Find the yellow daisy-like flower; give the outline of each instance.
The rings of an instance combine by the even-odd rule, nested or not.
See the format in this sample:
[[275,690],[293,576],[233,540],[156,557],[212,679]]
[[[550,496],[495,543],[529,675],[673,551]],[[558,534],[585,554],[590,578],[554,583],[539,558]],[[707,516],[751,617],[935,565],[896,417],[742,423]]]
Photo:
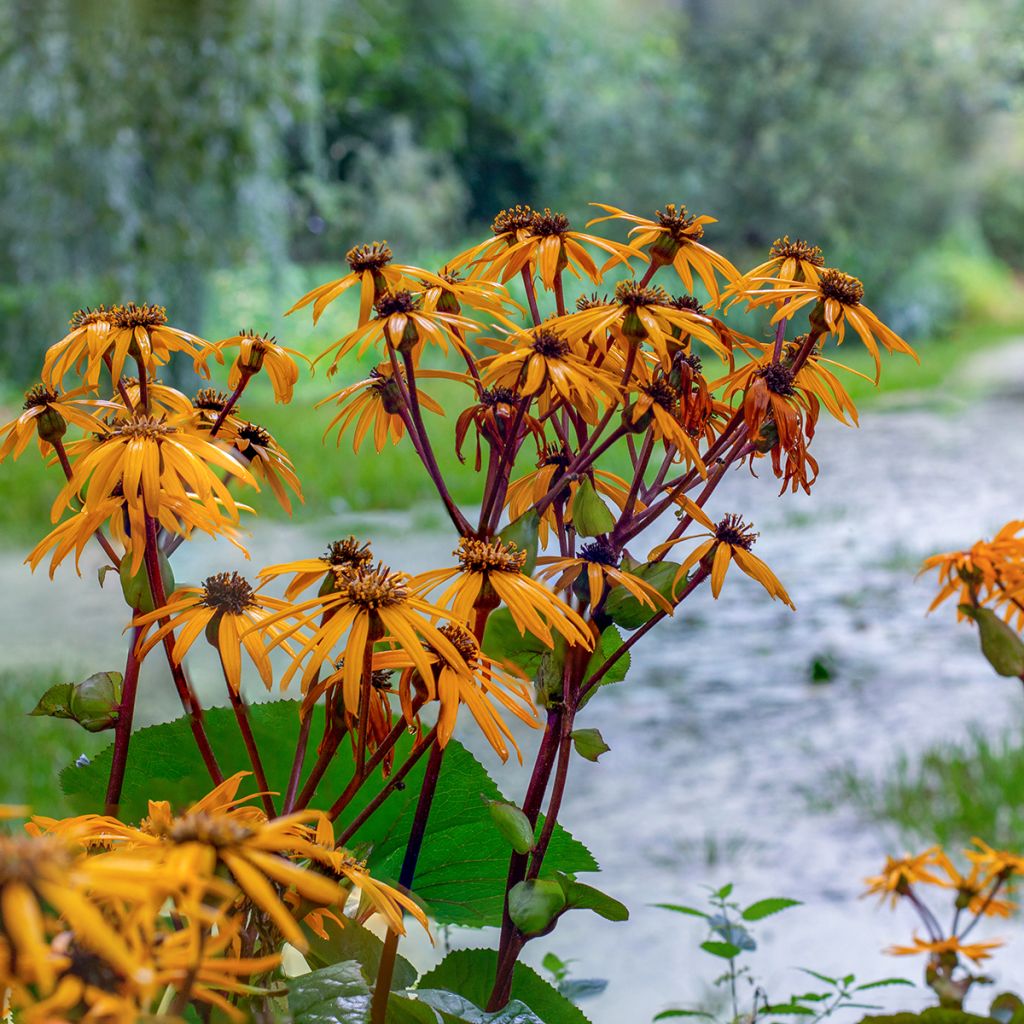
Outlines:
[[[506,506],[510,522],[516,520],[541,501],[565,474],[566,470],[574,460],[577,454],[566,449],[547,445],[542,449],[536,469],[510,483],[506,497]],[[606,470],[592,469],[591,481],[596,491],[611,500],[621,511],[629,498],[630,486],[622,478]],[[549,502],[540,516],[539,541],[542,548],[546,546],[551,529],[557,528],[556,502]],[[565,503],[564,519],[571,522],[575,497],[582,480],[575,476],[565,481],[561,493]],[[646,506],[637,501],[636,509],[641,512]]]
[[719,597],[729,565],[734,562],[749,577],[762,585],[773,599],[780,599],[791,608],[796,608],[785,589],[768,566],[750,550],[758,534],[736,514],[728,514],[715,524],[700,507],[688,499],[683,498],[679,501],[686,515],[706,528],[707,532],[677,539],[658,546],[650,552],[649,560],[659,559],[676,544],[693,541],[703,536],[708,538],[689,553],[680,566],[675,577],[674,587],[684,580],[690,569],[699,563],[710,571],[713,597]]
[[312,303],[312,314],[314,326],[328,305],[358,283],[360,287],[360,306],[358,323],[361,327],[368,319],[374,304],[385,292],[401,290],[407,277],[415,281],[425,281],[432,286],[444,286],[446,282],[437,276],[411,266],[392,264],[393,253],[386,242],[376,242],[355,246],[345,255],[351,272],[343,277],[318,286],[298,300],[284,315],[288,315]]
[[426,702],[438,701],[437,738],[441,746],[446,745],[453,734],[460,706],[466,707],[490,745],[503,762],[510,756],[506,739],[522,764],[522,755],[513,735],[495,706],[495,702],[531,728],[538,728],[538,723],[530,686],[527,679],[507,665],[499,663],[484,654],[473,634],[456,622],[440,627],[440,631],[458,651],[461,659],[458,665],[451,664],[447,658],[435,651],[429,652],[435,660],[433,671],[425,677],[409,662],[408,655],[400,651],[381,653],[379,665],[403,670],[399,684],[399,693],[406,720],[412,725],[415,720],[412,701],[414,693]]
[[279,896],[278,888],[293,889],[302,897],[319,906],[342,906],[346,895],[335,882],[317,872],[292,862],[292,857],[317,861],[322,853],[312,840],[304,822],[320,820],[321,812],[305,811],[268,820],[262,810],[236,797],[238,789],[247,772],[238,772],[215,788],[183,814],[175,817],[167,801],[150,801],[148,817],[135,829],[122,825],[121,842],[131,848],[135,857],[148,857],[158,864],[167,885],[175,887],[182,895],[180,905],[188,914],[209,880],[226,876],[256,908],[266,914],[286,940],[302,951],[308,946],[297,921]]
[[299,373],[296,359],[309,360],[299,351],[279,345],[276,338],[266,333],[260,334],[253,330],[247,329],[218,342],[211,348],[222,355],[225,350],[237,348],[238,353],[230,369],[228,384],[231,389],[237,388],[242,379],[243,373],[247,377],[265,370],[272,384],[276,403],[291,403],[294,387]]
[[1002,876],[1006,877],[1012,874],[1024,874],[1024,856],[1007,851],[996,850],[977,837],[973,837],[972,842],[978,850],[965,850],[966,856],[978,869],[987,873],[989,877]]
[[0,427],[0,464],[10,455],[16,461],[24,451],[33,437],[38,437],[40,451],[44,456],[51,450],[52,442],[63,437],[69,422],[88,432],[102,431],[103,425],[96,417],[81,406],[89,403],[81,401],[80,396],[89,389],[83,387],[64,393],[41,383],[26,392],[22,413],[15,419]]
[[821,248],[799,238],[792,241],[787,235],[775,240],[770,248],[768,259],[743,275],[725,291],[725,295],[738,294],[755,282],[774,288],[801,282],[811,285],[815,284],[825,263]]
[[424,310],[421,296],[406,290],[383,293],[374,303],[375,316],[331,345],[314,360],[314,365],[328,356],[333,356],[327,371],[329,377],[337,371],[339,361],[354,349],[361,358],[370,345],[384,341],[398,351],[411,351],[415,357],[424,344],[429,342],[438,346],[447,354],[450,342],[461,351],[467,351],[461,334],[479,331],[480,324],[459,314],[444,312],[440,309]]
[[269,566],[260,571],[259,578],[263,581],[287,574],[294,574],[285,591],[285,598],[291,600],[317,583],[323,584],[325,593],[334,590],[337,580],[337,576],[368,569],[373,561],[372,552],[369,543],[361,543],[353,535],[346,539],[332,542],[320,558],[301,560]]
[[232,446],[243,462],[258,480],[265,481],[285,512],[290,515],[292,511],[292,503],[285,490],[286,485],[300,501],[304,502],[300,484],[292,463],[287,454],[265,428],[252,422],[243,422],[233,431]]
[[527,334],[521,334],[510,339],[507,350],[486,360],[484,378],[489,385],[512,389],[524,396],[540,395],[539,405],[541,414],[562,403],[576,410],[590,423],[596,422],[598,415],[598,397],[602,398],[606,404],[619,401],[619,391],[617,382],[574,351],[567,339],[548,327],[540,327]]
[[543,567],[537,574],[538,579],[548,581],[558,576],[553,588],[556,593],[570,591],[577,587],[584,591],[591,609],[598,609],[606,593],[615,586],[620,586],[643,604],[653,609],[673,613],[672,605],[651,585],[639,577],[620,568],[620,557],[612,547],[604,542],[598,540],[582,545],[577,557],[541,557],[537,565]]
[[70,320],[70,330],[63,339],[47,349],[41,374],[42,382],[50,388],[58,388],[67,374],[72,371],[92,389],[97,388],[105,357],[109,352],[109,335],[117,307],[109,309],[102,305],[94,309],[87,308],[75,311]]
[[481,600],[493,607],[501,601],[506,604],[519,631],[532,634],[550,647],[554,645],[553,630],[562,635],[569,643],[591,648],[594,641],[588,626],[579,615],[544,586],[522,572],[527,553],[519,551],[515,544],[505,544],[500,539],[486,540],[463,537],[454,553],[460,561],[456,566],[427,572],[414,577],[410,584],[415,593],[429,592],[444,584],[448,584],[439,599],[440,603],[451,608],[456,618],[468,623]]
[[[231,395],[227,392],[211,387],[198,389],[191,402],[191,408],[183,418],[194,431],[201,434],[210,432],[230,403]],[[224,418],[218,432],[218,438],[230,440],[243,425],[245,421],[240,415],[238,406],[234,405]]]
[[[596,283],[600,282],[605,271],[612,265],[617,263],[629,268],[629,258],[645,259],[643,254],[632,247],[593,235],[573,231],[566,215],[549,210],[535,211],[528,206],[518,206],[500,212],[492,224],[493,236],[456,257],[449,265],[454,268],[470,265],[475,267],[474,276],[499,277],[505,283],[530,265],[535,264],[544,287],[552,291],[557,275],[567,268],[578,278],[585,274]],[[609,254],[609,260],[599,269],[584,247],[584,242]]]
[[[932,611],[951,597],[955,597],[958,604],[978,604],[1003,607],[1005,618],[1024,624],[1024,610],[1016,598],[1024,596],[1024,520],[1014,520],[1005,524],[990,541],[977,541],[970,549],[933,555],[923,562],[920,574],[935,569],[941,589],[927,610]],[[958,618],[965,618],[958,610]]]
[[888,353],[901,352],[919,360],[913,349],[899,336],[879,320],[871,310],[862,304],[864,293],[863,285],[858,279],[833,268],[825,268],[813,283],[782,286],[764,291],[746,290],[741,295],[747,299],[748,309],[773,304],[779,307],[770,319],[773,325],[784,319],[791,318],[797,311],[812,303],[816,304],[810,315],[812,325],[835,335],[838,344],[843,342],[847,323],[853,328],[870,354],[876,367],[876,383],[880,379],[881,367],[880,344]]
[[523,312],[522,307],[510,297],[503,286],[495,282],[479,278],[464,279],[458,271],[446,266],[438,274],[441,283],[432,284],[427,282],[422,298],[423,308],[428,311],[435,309],[451,313],[460,313],[465,306],[485,313],[515,329],[515,324],[507,317],[507,311]]
[[[137,966],[94,902],[88,898],[91,864],[76,857],[68,845],[55,836],[0,836],[0,931],[9,944],[19,976],[29,977],[48,992],[55,983],[55,968],[47,936],[59,930],[55,914],[72,930],[82,945],[101,954],[127,976],[136,976]],[[105,878],[106,895],[118,896],[116,878]]]
[[543,426],[538,419],[520,409],[524,398],[514,387],[496,386],[479,389],[476,402],[461,412],[456,423],[455,434],[455,449],[460,461],[465,461],[462,448],[471,427],[475,428],[475,468],[478,473],[482,466],[482,441],[486,440],[489,444],[501,446],[506,445],[512,422],[519,417],[521,432],[532,434],[538,446],[542,445],[544,436]]
[[[371,370],[368,377],[337,392],[318,402],[315,409],[334,402],[339,409],[324,430],[324,439],[333,430],[337,430],[337,445],[340,446],[343,434],[351,427],[353,431],[353,451],[357,452],[367,436],[371,435],[377,452],[381,452],[388,440],[397,445],[405,434],[405,421],[401,413],[405,408],[402,390],[394,377],[391,362],[383,362]],[[419,370],[416,375],[417,381],[421,378],[465,381],[465,375],[449,371]],[[438,415],[444,415],[443,407],[419,387],[417,393],[420,407]],[[400,374],[403,387],[406,383],[404,372]]]
[[936,958],[946,955],[963,956],[979,964],[993,955],[993,951],[1004,945],[1003,940],[991,940],[966,944],[955,936],[940,940],[924,940],[915,935],[910,946],[892,946],[885,950],[888,954],[898,956],[927,954]]
[[693,293],[693,272],[698,275],[716,305],[721,299],[716,274],[720,275],[729,283],[739,277],[739,271],[725,258],[701,243],[705,224],[715,223],[716,219],[706,215],[698,216],[690,215],[684,205],[667,204],[664,210],[655,211],[655,219],[640,217],[606,204],[590,204],[608,212],[606,216],[593,219],[587,226],[613,219],[621,219],[636,224],[629,234],[633,245],[639,249],[650,245],[649,256],[653,266],[672,265],[689,292]]
[[[145,627],[138,640],[137,653],[141,660],[167,635],[180,628],[171,656],[178,665],[202,632],[218,651],[228,684],[237,695],[241,686],[241,650],[246,650],[268,691],[273,687],[273,671],[267,652],[268,648],[253,631],[254,627],[273,641],[286,631],[279,621],[293,609],[288,601],[261,594],[236,572],[223,572],[208,577],[201,587],[180,587],[169,597],[167,605],[136,618],[132,625]],[[163,619],[168,620],[147,638],[150,626]],[[276,620],[272,623],[266,622],[273,614]]]
[[887,898],[893,908],[899,899],[909,891],[911,885],[918,884],[944,885],[942,878],[934,872],[934,868],[940,865],[940,857],[944,855],[939,847],[934,846],[916,855],[906,855],[900,858],[888,857],[881,874],[864,879],[868,887],[863,896],[878,895],[883,903]]
[[659,368],[653,371],[643,358],[634,363],[630,385],[636,388],[636,394],[623,411],[623,424],[638,432],[651,429],[655,438],[667,446],[672,445],[695,467],[703,478],[708,475],[688,426],[687,408],[694,398],[706,402],[710,413],[712,400],[706,390],[698,394],[684,390],[681,379],[677,384]]
[[[237,522],[238,506],[215,470],[221,469],[259,490],[258,483],[249,471],[227,453],[201,437],[179,429],[164,420],[146,416],[134,416],[116,423],[97,439],[84,439],[68,447],[74,463],[72,476],[55,500],[52,511],[54,522],[74,497],[86,498],[96,509],[109,497],[122,494],[131,527],[132,573],[137,572],[143,561],[146,515],[159,519],[163,526],[173,525],[160,513],[168,507],[167,499],[178,499],[174,512],[186,515],[197,501],[214,520],[220,516],[222,508]],[[177,526],[173,532],[182,533],[186,527]],[[203,527],[201,517],[191,524]]]
[[105,354],[111,358],[111,377],[115,383],[121,376],[125,361],[130,356],[139,361],[149,374],[155,377],[157,367],[168,362],[171,352],[180,351],[192,357],[196,371],[205,374],[205,356],[209,354],[212,347],[208,342],[183,330],[168,325],[165,308],[157,305],[128,303],[114,308],[107,338],[108,350]]
[[378,563],[376,569],[365,566],[332,568],[334,579],[332,588],[321,587],[320,594],[268,619],[260,628],[289,616],[295,622],[273,638],[270,647],[278,645],[300,629],[312,627],[312,636],[303,639],[292,664],[281,679],[283,688],[305,660],[302,682],[303,691],[307,690],[325,663],[333,661],[332,652],[344,636],[342,689],[344,708],[355,715],[359,711],[366,653],[376,641],[393,641],[405,651],[422,674],[429,675],[431,661],[421,641],[458,665],[459,654],[434,623],[447,614],[443,609],[423,600],[413,588],[408,576]]
[[647,342],[658,356],[666,370],[670,367],[673,355],[687,346],[690,336],[699,339],[724,361],[729,359],[733,335],[715,324],[710,317],[695,311],[690,303],[673,300],[660,286],[643,286],[631,279],[616,285],[614,301],[587,302],[585,309],[551,321],[549,325],[571,341],[585,339],[595,344],[601,352],[606,348],[605,336],[609,333],[624,347]]
[[157,416],[166,416],[173,419],[188,418],[194,414],[193,405],[187,395],[148,376],[144,394],[138,376],[121,376],[120,385],[110,401],[98,401],[94,404],[109,410],[108,422],[136,412]]

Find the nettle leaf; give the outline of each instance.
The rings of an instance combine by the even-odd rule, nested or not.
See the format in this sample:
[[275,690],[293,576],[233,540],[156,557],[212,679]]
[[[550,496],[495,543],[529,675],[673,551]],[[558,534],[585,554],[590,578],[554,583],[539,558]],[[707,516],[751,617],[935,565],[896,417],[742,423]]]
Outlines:
[[526,935],[543,932],[566,907],[567,897],[559,881],[551,879],[530,879],[517,883],[509,892],[508,901],[509,915],[516,926]]
[[[328,936],[325,940],[305,924],[300,925],[309,943],[309,950],[304,954],[307,962],[315,969],[346,962],[357,962],[364,978],[371,986],[376,979],[384,944],[377,936],[353,919],[347,919],[344,927],[324,916],[323,927]],[[399,989],[413,987],[419,974],[410,962],[400,955],[396,955],[392,981],[392,986]]]
[[370,990],[358,963],[350,961],[337,964],[299,976],[289,982],[288,1006],[294,1024],[365,1024],[370,1003]]
[[[485,799],[507,802],[482,765],[454,739],[447,746],[428,829],[418,866],[415,891],[437,923],[480,927],[501,924],[509,853],[508,843],[495,829]],[[186,717],[134,733],[121,805],[124,821],[138,821],[148,813],[147,800],[169,800],[174,808],[183,809],[207,793],[212,786],[197,752]],[[353,846],[366,844],[368,865],[375,876],[390,882],[398,878],[426,766],[425,757],[407,776],[405,789],[393,792],[352,839]],[[280,701],[253,705],[250,710],[253,730],[262,755],[271,790],[281,792],[286,788],[298,730],[298,702]],[[64,769],[60,782],[74,813],[97,812],[103,806],[113,747],[106,747],[85,767]],[[250,766],[231,709],[215,708],[203,714],[207,733],[225,775]],[[560,870],[572,874],[599,870],[593,856],[560,825],[556,825],[545,860],[545,874]],[[353,775],[352,749],[346,745],[339,750],[310,804],[326,810]],[[380,790],[380,776],[367,782],[339,818],[340,828],[352,820]],[[412,737],[404,736],[396,746],[396,763],[401,763],[411,749]],[[323,729],[323,711],[314,708],[313,736]],[[243,781],[239,796],[256,792],[251,777]]]
[[696,1017],[704,1018],[714,1020],[714,1015],[705,1011],[697,1010],[675,1009],[670,1009],[658,1013],[653,1019],[655,1022],[663,1020],[679,1018]]
[[567,909],[590,910],[609,921],[624,921],[629,919],[629,910],[624,904],[594,887],[579,882],[560,873],[559,878],[563,888]]
[[[605,601],[604,610],[616,624],[627,630],[635,630],[647,622],[660,610],[640,601],[623,587],[617,586],[610,591]],[[631,573],[651,585],[655,590],[671,603],[673,599],[673,585],[681,563],[667,561],[651,563],[642,563],[629,569]]]
[[663,909],[687,915],[700,917],[706,919],[710,916],[707,912],[689,906],[666,903],[658,903],[653,906]]
[[725,959],[734,959],[742,952],[741,948],[731,943],[720,941],[709,940],[702,943],[700,948],[713,955]]
[[527,575],[531,574],[536,566],[539,542],[539,531],[540,517],[536,509],[532,508],[517,519],[507,525],[499,532],[498,537],[505,543],[514,543],[520,551],[525,551],[527,555],[523,570]]
[[73,716],[70,705],[72,692],[75,684],[71,683],[57,683],[47,689],[41,697],[32,711],[27,713],[31,716],[45,716],[58,718],[71,719]]
[[[497,952],[489,949],[461,949],[449,953],[441,963],[421,977],[417,993],[429,989],[441,989],[453,992],[467,999],[475,1006],[487,1005],[496,969]],[[522,963],[517,963],[514,968],[511,990],[511,999],[525,1005],[545,1024],[591,1024],[583,1012],[533,969]]]
[[783,898],[770,898],[755,902],[742,911],[742,918],[747,921],[757,921],[782,911],[791,907],[801,905],[801,901]]

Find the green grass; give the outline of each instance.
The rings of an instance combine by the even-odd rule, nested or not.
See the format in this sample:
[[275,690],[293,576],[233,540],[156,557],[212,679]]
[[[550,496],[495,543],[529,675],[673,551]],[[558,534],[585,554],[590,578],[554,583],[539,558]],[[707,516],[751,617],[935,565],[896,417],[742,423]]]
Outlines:
[[988,736],[975,727],[962,741],[934,745],[918,758],[900,757],[882,780],[868,778],[848,769],[834,775],[823,803],[831,808],[840,804],[852,805],[874,820],[896,825],[908,842],[954,845],[968,843],[974,835],[999,848],[1020,849],[1024,843],[1024,732],[1019,728],[1007,730],[997,737]]
[[26,718],[42,693],[51,685],[65,680],[52,672],[0,670],[0,720],[2,727],[4,762],[0,777],[0,804],[29,804],[37,814],[58,814],[63,812],[63,800],[58,781],[58,773],[81,754],[92,755],[110,743],[111,734],[90,734],[72,721],[40,717]]

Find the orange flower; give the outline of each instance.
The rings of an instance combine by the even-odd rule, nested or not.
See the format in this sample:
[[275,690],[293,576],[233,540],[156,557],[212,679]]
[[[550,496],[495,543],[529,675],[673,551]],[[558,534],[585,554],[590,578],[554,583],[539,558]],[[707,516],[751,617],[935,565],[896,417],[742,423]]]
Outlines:
[[912,946],[891,946],[885,951],[891,955],[902,956],[926,953],[933,957],[951,954],[955,956],[961,955],[979,963],[991,957],[994,950],[1005,944],[1002,940],[993,940],[964,944],[956,937],[952,937],[940,940],[924,940],[914,935]]

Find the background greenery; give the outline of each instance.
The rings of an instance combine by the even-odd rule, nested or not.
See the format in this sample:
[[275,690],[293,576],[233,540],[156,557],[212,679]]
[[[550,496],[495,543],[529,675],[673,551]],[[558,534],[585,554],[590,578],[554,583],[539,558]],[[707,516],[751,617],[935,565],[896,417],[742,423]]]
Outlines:
[[936,251],[1024,264],[1024,154],[1019,97],[1024,74],[1020,0],[606,0],[13,0],[0,8],[0,365],[21,385],[77,305],[140,298],[167,303],[174,322],[214,334],[217,269],[250,268],[248,284],[234,295],[233,318],[253,307],[273,310],[288,303],[292,264],[337,260],[353,242],[387,236],[405,255],[429,253],[485,229],[498,208],[517,202],[563,207],[579,225],[594,198],[645,211],[672,200],[721,218],[708,237],[740,264],[759,256],[775,236],[787,232],[820,241],[832,261],[865,278],[871,299],[905,332],[925,335],[957,313],[963,299]]

